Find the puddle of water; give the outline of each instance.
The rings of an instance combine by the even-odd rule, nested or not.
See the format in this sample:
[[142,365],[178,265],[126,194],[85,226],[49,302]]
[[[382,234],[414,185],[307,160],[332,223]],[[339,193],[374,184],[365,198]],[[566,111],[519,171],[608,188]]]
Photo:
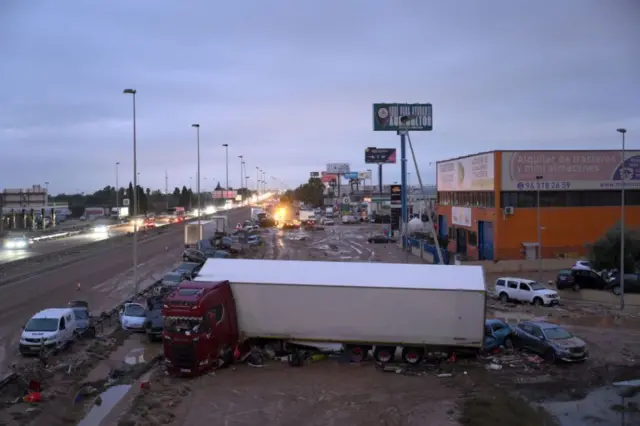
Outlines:
[[105,391],[101,393],[99,397],[102,401],[100,405],[94,405],[89,412],[77,426],[98,426],[116,405],[127,393],[130,389],[132,385],[117,385],[109,388]]
[[578,401],[558,402],[551,402],[543,403],[542,407],[549,411],[552,415],[556,416],[561,426],[610,425],[632,426],[640,424],[640,393],[628,398],[621,397],[619,393],[624,387],[607,386],[593,390],[583,399]]
[[156,343],[149,343],[143,333],[136,333],[127,338],[119,348],[110,354],[109,358],[98,364],[88,375],[87,381],[91,382],[103,379],[108,376],[111,371],[124,363],[130,365],[140,364],[145,362],[161,352],[162,346]]

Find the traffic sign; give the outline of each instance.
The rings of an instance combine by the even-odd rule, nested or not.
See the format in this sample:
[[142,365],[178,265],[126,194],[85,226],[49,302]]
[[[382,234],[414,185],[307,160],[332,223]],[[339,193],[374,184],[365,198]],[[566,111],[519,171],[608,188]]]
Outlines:
[[122,201],[122,205],[126,207],[127,206],[129,206],[130,202],[131,201],[127,198],[124,198]]

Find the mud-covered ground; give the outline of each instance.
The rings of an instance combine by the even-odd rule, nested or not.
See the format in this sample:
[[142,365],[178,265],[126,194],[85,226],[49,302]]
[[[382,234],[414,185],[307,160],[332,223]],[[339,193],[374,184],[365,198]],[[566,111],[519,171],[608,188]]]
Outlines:
[[[513,352],[427,364],[410,369],[400,364],[380,370],[371,361],[355,364],[346,363],[337,355],[310,362],[296,369],[279,359],[267,359],[261,368],[242,363],[195,379],[183,379],[166,375],[160,365],[145,373],[140,366],[124,373],[114,393],[100,398],[100,408],[92,407],[96,394],[104,390],[104,379],[122,358],[131,358],[142,349],[144,355],[140,365],[145,366],[159,353],[159,347],[125,339],[113,345],[102,358],[84,372],[84,380],[94,384],[96,390],[78,404],[69,403],[69,391],[57,403],[48,401],[42,404],[11,406],[12,410],[23,412],[18,422],[4,424],[36,425],[53,418],[46,415],[49,410],[60,410],[70,404],[74,411],[47,424],[73,425],[89,413],[82,426],[185,425],[370,425],[514,425],[533,426],[548,425],[619,424],[623,414],[626,422],[639,421],[637,396],[623,399],[608,386],[614,381],[640,378],[640,323],[629,316],[617,317],[612,309],[568,302],[557,308],[536,308],[490,301],[487,314],[514,324],[521,319],[542,317],[564,325],[588,343],[591,355],[586,363],[567,365],[548,365],[535,356]],[[419,262],[420,258],[405,255],[395,244],[368,244],[365,240],[377,230],[374,225],[336,225],[322,230],[308,231],[264,230],[265,246],[247,255],[256,258],[342,261]],[[33,421],[28,421],[28,413],[45,412]],[[81,381],[77,377],[68,387],[78,386]]]

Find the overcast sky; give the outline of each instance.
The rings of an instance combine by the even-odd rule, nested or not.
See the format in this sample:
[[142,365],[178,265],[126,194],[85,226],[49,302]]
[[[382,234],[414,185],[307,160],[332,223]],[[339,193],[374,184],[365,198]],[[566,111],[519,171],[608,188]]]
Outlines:
[[[90,1],[1,0],[0,11],[0,188],[21,188],[50,180],[52,192],[92,191],[115,182],[116,164],[119,160],[121,185],[132,180],[132,98],[121,93],[124,88],[137,88],[138,168],[143,186],[163,187],[166,169],[170,187],[186,184],[196,175],[196,135],[191,123],[201,123],[201,167],[204,187],[225,177],[224,142],[229,144],[229,185],[237,187],[241,178],[238,155],[245,155],[253,187],[257,166],[293,187],[307,180],[310,171],[322,171],[328,162],[349,162],[353,171],[365,169],[363,151],[366,146],[399,147],[399,138],[392,133],[372,131],[372,102],[431,102],[434,107],[434,131],[412,134],[419,165],[426,182],[435,182],[433,162],[491,149],[619,148],[618,126],[628,128],[628,146],[640,149],[640,3],[633,0],[558,0],[554,1],[472,0],[442,1],[420,0],[326,0],[322,1],[266,0],[219,2],[208,0],[128,0]],[[399,180],[399,165],[386,166],[386,181]]]

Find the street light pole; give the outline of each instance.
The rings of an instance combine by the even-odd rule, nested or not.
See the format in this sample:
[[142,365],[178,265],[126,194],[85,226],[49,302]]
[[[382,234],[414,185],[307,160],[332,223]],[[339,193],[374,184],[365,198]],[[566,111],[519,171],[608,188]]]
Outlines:
[[[45,197],[44,204],[45,210],[48,209],[49,188],[49,186],[50,182],[46,181],[48,182],[45,182]],[[43,219],[43,229],[44,227],[44,216]],[[1,212],[0,214],[1,216]]]
[[228,151],[228,144],[224,144],[222,145],[225,149],[225,153],[226,171],[226,191],[229,191],[229,175],[228,170],[229,170]]
[[138,225],[137,221],[138,211],[138,200],[137,179],[138,175],[137,168],[137,152],[136,129],[136,95],[137,91],[134,89],[124,89],[123,94],[132,94],[133,112],[133,189],[134,187],[133,196],[134,211],[133,246],[132,252],[133,262],[134,297],[137,296],[139,288],[138,277],[138,255],[137,251],[138,239]]
[[541,217],[540,194],[541,181],[543,178],[543,176],[536,176],[537,186],[536,184],[537,207],[536,211],[537,219],[537,232],[538,248],[537,252],[538,258],[538,282],[542,283],[542,246],[541,234],[542,236],[541,227]]
[[256,194],[259,195],[259,184],[260,176],[259,174],[260,170],[258,166],[256,166]]
[[116,207],[118,211],[118,218],[119,216],[119,168],[120,162],[116,162]]
[[243,166],[244,162],[243,159],[243,155],[239,155],[238,157],[240,160],[240,189],[242,189],[244,184]]
[[620,227],[620,270],[619,274],[620,278],[620,310],[624,310],[625,305],[624,300],[624,292],[625,288],[624,284],[625,262],[625,201],[626,174],[625,165],[626,158],[625,141],[626,129],[622,128],[618,128],[617,130],[622,136],[622,145],[621,149],[622,165],[620,169],[622,185],[621,188],[621,207],[620,218],[621,222]]
[[197,145],[197,179],[196,186],[197,194],[198,216],[198,229],[199,231],[198,233],[200,241],[202,239],[201,220],[201,214],[202,210],[201,206],[200,181],[201,180],[200,173],[200,124],[191,124],[196,129]]

